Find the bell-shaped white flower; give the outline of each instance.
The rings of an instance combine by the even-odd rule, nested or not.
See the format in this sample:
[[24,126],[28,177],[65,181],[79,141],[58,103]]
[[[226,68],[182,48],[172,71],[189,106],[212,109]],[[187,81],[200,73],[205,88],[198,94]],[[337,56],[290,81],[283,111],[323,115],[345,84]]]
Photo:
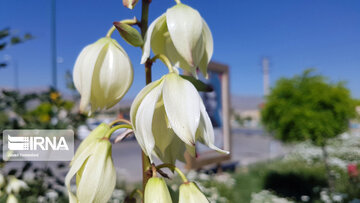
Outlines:
[[92,130],[90,134],[82,141],[77,149],[75,154],[71,162],[70,161],[70,166],[72,166],[73,162],[78,159],[78,158],[84,151],[85,150],[89,148],[87,147],[91,144],[96,142],[100,139],[104,137],[106,133],[110,131],[110,126],[104,123],[99,124],[94,130]]
[[214,144],[214,133],[212,124],[199,94],[194,86],[188,81],[179,76],[178,74],[173,72],[164,76],[159,80],[153,82],[146,86],[136,97],[131,107],[130,114],[135,135],[139,144],[146,155],[152,160],[151,154],[153,153],[160,158],[163,162],[170,163],[174,163],[176,159],[183,161],[184,152],[186,148],[190,154],[195,155],[195,144],[197,140],[203,143],[213,149],[225,153],[229,153],[218,148]]
[[5,189],[6,193],[8,194],[12,193],[17,194],[19,193],[21,189],[28,189],[28,185],[23,181],[18,179],[14,176],[10,176],[8,180],[8,183]]
[[109,37],[105,37],[92,44],[85,47],[81,52],[76,61],[73,72],[73,78],[75,86],[81,95],[80,110],[85,111],[90,102],[91,104],[91,110],[92,112],[99,109],[110,108],[121,100],[131,86],[133,79],[133,70],[131,62],[126,52],[117,42],[117,41]]
[[173,64],[178,64],[178,66],[196,76],[196,68],[199,68],[203,75],[207,78],[207,67],[213,53],[213,40],[211,32],[207,24],[201,16],[198,11],[184,4],[180,3],[170,8],[162,15],[152,22],[146,34],[141,63],[145,63],[150,54],[151,47],[155,55],[162,54],[168,57]]
[[172,200],[168,189],[165,180],[162,178],[157,177],[153,177],[149,179],[145,187],[144,202],[147,203],[172,203]]
[[209,203],[209,202],[205,196],[200,190],[197,185],[193,182],[186,182],[181,185],[179,189],[179,203]]
[[[116,173],[111,154],[111,144],[108,139],[104,137],[110,130],[101,125],[97,128],[96,128],[82,144],[79,148],[71,163],[71,167],[65,179],[65,183],[68,190],[70,202],[74,203],[77,202],[108,202],[115,187],[116,177]],[[70,181],[76,174],[76,183],[77,187],[76,196],[71,192],[70,185]]]
[[14,194],[9,194],[9,196],[7,198],[6,203],[18,203],[18,199],[16,198]]

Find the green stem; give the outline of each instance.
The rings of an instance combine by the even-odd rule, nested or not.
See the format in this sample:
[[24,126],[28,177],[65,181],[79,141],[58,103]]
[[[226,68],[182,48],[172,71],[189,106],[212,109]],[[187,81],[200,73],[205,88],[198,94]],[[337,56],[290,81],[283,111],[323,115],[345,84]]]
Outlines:
[[175,0],[175,1],[177,4],[181,4],[181,1],[179,0]]
[[112,134],[113,133],[117,130],[123,128],[132,129],[132,126],[127,124],[121,124],[123,125],[118,125],[110,129],[110,130],[104,137],[109,139]]
[[170,61],[166,56],[162,54],[159,54],[155,56],[150,60],[153,62],[157,61],[156,60],[156,59],[160,59],[167,67],[168,68],[170,73],[174,72],[174,69]]
[[168,168],[177,172],[181,178],[184,183],[185,183],[189,182],[185,175],[184,175],[180,169],[175,166],[171,164],[163,164],[159,165],[155,168],[159,169],[164,168]]
[[141,21],[140,23],[141,27],[141,31],[142,37],[144,37],[146,32],[148,28],[148,19],[149,9],[149,5],[151,1],[152,0],[142,0],[142,8]]
[[117,119],[115,120],[108,125],[111,127],[115,124],[121,122],[125,123],[129,125],[131,125],[131,122],[125,119]]
[[106,37],[111,37],[111,36],[116,29],[115,25],[114,27],[113,25],[108,31],[106,35]]
[[[142,37],[144,38],[147,30],[148,28],[148,21],[149,7],[151,0],[142,0],[142,10],[140,26],[141,32]],[[143,190],[145,190],[145,187],[147,182],[150,177],[148,176],[146,171],[150,166],[150,162],[149,158],[145,155],[143,151],[142,152],[142,156],[141,154],[142,160],[143,182]],[[148,59],[145,64],[146,85],[147,83],[148,85],[151,81],[152,80],[151,76],[152,76],[151,72],[152,62]]]

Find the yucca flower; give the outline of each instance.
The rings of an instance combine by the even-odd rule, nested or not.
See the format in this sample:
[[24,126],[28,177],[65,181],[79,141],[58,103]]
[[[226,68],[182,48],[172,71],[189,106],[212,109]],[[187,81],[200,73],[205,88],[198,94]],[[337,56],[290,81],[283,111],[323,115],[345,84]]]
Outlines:
[[8,179],[8,182],[5,189],[6,193],[9,194],[14,193],[12,194],[17,194],[23,189],[28,189],[28,185],[23,181],[18,179],[14,176],[10,176]]
[[[84,141],[78,150],[71,163],[71,167],[65,179],[65,183],[68,190],[70,202],[108,202],[115,187],[116,177],[116,173],[111,154],[111,144],[108,138],[104,137],[107,132],[109,132],[109,128],[105,128],[104,125],[101,125],[93,131]],[[76,184],[77,186],[76,195],[73,194],[70,189],[70,181],[76,174]]]
[[164,179],[162,178],[157,177],[153,177],[149,179],[145,187],[144,200],[145,203],[172,203],[172,200],[168,189]]
[[151,48],[155,55],[162,54],[168,57],[173,64],[178,64],[178,66],[196,76],[196,69],[199,68],[203,75],[207,78],[207,67],[213,53],[213,40],[211,32],[207,24],[201,16],[198,11],[184,4],[180,3],[170,8],[162,15],[152,22],[146,34],[141,63],[145,63],[150,54],[150,50]]
[[90,134],[82,141],[77,149],[75,154],[71,162],[70,163],[70,167],[74,161],[75,159],[76,161],[78,156],[79,157],[90,144],[96,142],[100,139],[104,137],[106,133],[110,131],[110,126],[104,123],[99,124],[94,130],[92,130]]
[[109,108],[113,106],[121,100],[131,86],[133,79],[133,70],[131,62],[126,52],[117,42],[117,41],[109,37],[105,37],[92,44],[87,46],[82,50],[77,59],[74,67],[73,74],[74,85],[81,95],[80,110],[85,112],[90,102],[91,106],[91,112],[95,111],[99,109]]
[[18,201],[14,194],[9,194],[9,196],[7,198],[6,203],[18,203]]
[[191,155],[195,155],[195,144],[197,140],[203,143],[209,147],[220,152],[229,153],[218,148],[214,144],[214,134],[213,127],[201,98],[195,87],[188,81],[184,79],[174,72],[164,76],[159,80],[153,82],[146,86],[136,97],[131,107],[130,114],[131,119],[136,138],[144,153],[152,160],[151,154],[153,153],[159,157],[164,163],[174,163],[176,159],[182,160],[186,147]]
[[193,182],[185,182],[187,183],[183,183],[179,188],[179,203],[207,203],[209,202],[205,196],[200,190],[197,185]]

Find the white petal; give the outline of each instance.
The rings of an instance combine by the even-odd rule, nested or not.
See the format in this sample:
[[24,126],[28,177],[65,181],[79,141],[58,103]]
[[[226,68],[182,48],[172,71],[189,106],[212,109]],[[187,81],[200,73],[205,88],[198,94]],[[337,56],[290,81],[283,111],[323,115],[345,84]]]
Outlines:
[[193,53],[197,46],[198,42],[201,37],[202,31],[202,19],[200,15],[197,11],[186,5],[182,4],[179,4],[167,10],[166,15],[166,19],[168,28],[170,35],[175,47],[181,56],[192,66],[196,66],[196,61],[201,59],[193,59]]
[[77,192],[77,196],[80,202],[107,202],[111,196],[112,193],[115,187],[116,176],[114,167],[111,158],[111,143],[107,140],[103,140],[96,144],[94,151],[94,154],[90,156],[83,170],[82,177],[78,186]]
[[165,49],[165,55],[168,57],[172,64],[176,64],[179,67],[188,72],[193,73],[191,74],[195,77],[197,77],[196,71],[196,67],[191,67],[188,63],[177,51],[173,43],[169,37],[166,38]]
[[200,116],[200,98],[198,93],[195,87],[188,81],[182,78],[178,75],[174,73],[166,75],[164,83],[163,92],[163,97],[165,109],[171,126],[174,131],[177,135],[182,140],[188,145],[195,145],[195,135],[197,128],[199,124]]
[[209,62],[210,62],[213,52],[213,38],[210,30],[206,22],[203,19],[203,34],[202,34],[204,39],[203,39],[205,47],[205,51],[199,65],[199,68],[202,73],[206,78],[207,76],[207,67]]
[[132,106],[131,104],[130,115],[131,122],[132,124],[134,129],[136,129],[136,125],[135,120],[136,122],[136,117],[137,111],[141,103],[144,98],[150,91],[156,87],[161,83],[163,79],[162,79],[152,82],[144,87],[138,94],[133,101]]
[[127,55],[120,46],[115,40],[111,40],[106,50],[104,51],[105,57],[101,56],[97,62],[95,66],[92,85],[92,94],[91,101],[92,109],[98,108],[102,109],[105,108],[109,108],[119,102],[129,89],[132,83],[133,79],[133,70],[132,65]]
[[214,133],[212,124],[210,119],[206,111],[206,109],[202,101],[201,100],[200,106],[201,116],[198,131],[197,129],[196,138],[202,143],[206,145],[210,148],[217,151],[222,153],[229,154],[229,152],[221,149],[215,146],[214,143]]
[[137,110],[136,117],[135,121],[136,127],[134,130],[136,138],[139,144],[142,148],[145,154],[149,157],[151,162],[153,162],[151,156],[151,154],[154,148],[155,144],[154,137],[152,131],[152,123],[155,122],[164,122],[162,121],[154,121],[153,118],[155,107],[156,104],[161,94],[162,86],[162,81],[158,86],[154,87],[143,99],[140,104]]
[[165,110],[164,105],[162,100],[161,100],[157,102],[155,110],[153,116],[152,130],[157,148],[163,153],[165,153],[166,148],[168,147],[172,140],[174,136],[177,136],[175,134],[169,125]]
[[96,140],[103,138],[110,129],[109,125],[105,124],[106,123],[102,123],[94,129],[80,144],[76,150],[76,152],[71,162],[70,161],[70,166],[72,166],[73,162],[78,159],[77,157],[92,143],[96,142]]
[[141,60],[141,64],[144,64],[149,56],[150,56],[151,46],[152,36],[155,26],[160,19],[166,16],[164,15],[162,15],[160,16],[152,22],[148,28],[148,29],[145,35],[145,41],[143,47],[143,52]]
[[155,55],[161,54],[165,54],[165,45],[166,35],[170,35],[168,33],[166,22],[166,17],[164,13],[158,20],[156,24],[152,33],[151,40],[151,46],[152,50]]
[[184,162],[185,143],[178,138],[172,129],[168,121],[163,103],[163,101],[158,102],[158,103],[154,113],[153,120],[154,120],[152,128],[153,133],[155,141],[155,146],[154,150],[155,154],[162,162],[166,163],[175,164],[176,159]]
[[69,196],[70,202],[77,202],[77,199],[75,195],[71,192],[70,187],[71,189],[70,184],[71,180],[74,176],[79,170],[83,165],[87,158],[92,154],[92,150],[90,150],[91,148],[95,146],[94,143],[88,145],[88,148],[83,150],[82,153],[77,156],[77,159],[72,162],[72,165],[70,169],[65,178],[65,184],[67,188]]
[[81,112],[85,110],[90,101],[91,91],[91,86],[93,73],[96,62],[99,54],[102,50],[106,44],[103,39],[103,38],[92,44],[87,46],[82,50],[75,63],[73,73],[73,78],[76,89],[78,90],[81,96],[80,108]]

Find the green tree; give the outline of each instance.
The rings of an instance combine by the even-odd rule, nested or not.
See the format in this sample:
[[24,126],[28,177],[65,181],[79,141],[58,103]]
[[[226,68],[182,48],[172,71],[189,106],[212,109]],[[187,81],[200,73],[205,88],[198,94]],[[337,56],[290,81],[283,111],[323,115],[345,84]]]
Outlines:
[[285,78],[279,79],[267,98],[266,103],[262,111],[262,121],[266,129],[275,135],[275,137],[285,142],[298,142],[307,140],[311,140],[314,144],[322,147],[324,160],[328,175],[330,190],[334,187],[328,163],[328,158],[326,148],[326,141],[348,130],[350,119],[356,116],[355,106],[356,102],[351,96],[350,91],[346,88],[342,82],[338,83],[330,83],[323,76],[315,74],[313,70],[305,70],[302,75],[297,75],[292,78]]

